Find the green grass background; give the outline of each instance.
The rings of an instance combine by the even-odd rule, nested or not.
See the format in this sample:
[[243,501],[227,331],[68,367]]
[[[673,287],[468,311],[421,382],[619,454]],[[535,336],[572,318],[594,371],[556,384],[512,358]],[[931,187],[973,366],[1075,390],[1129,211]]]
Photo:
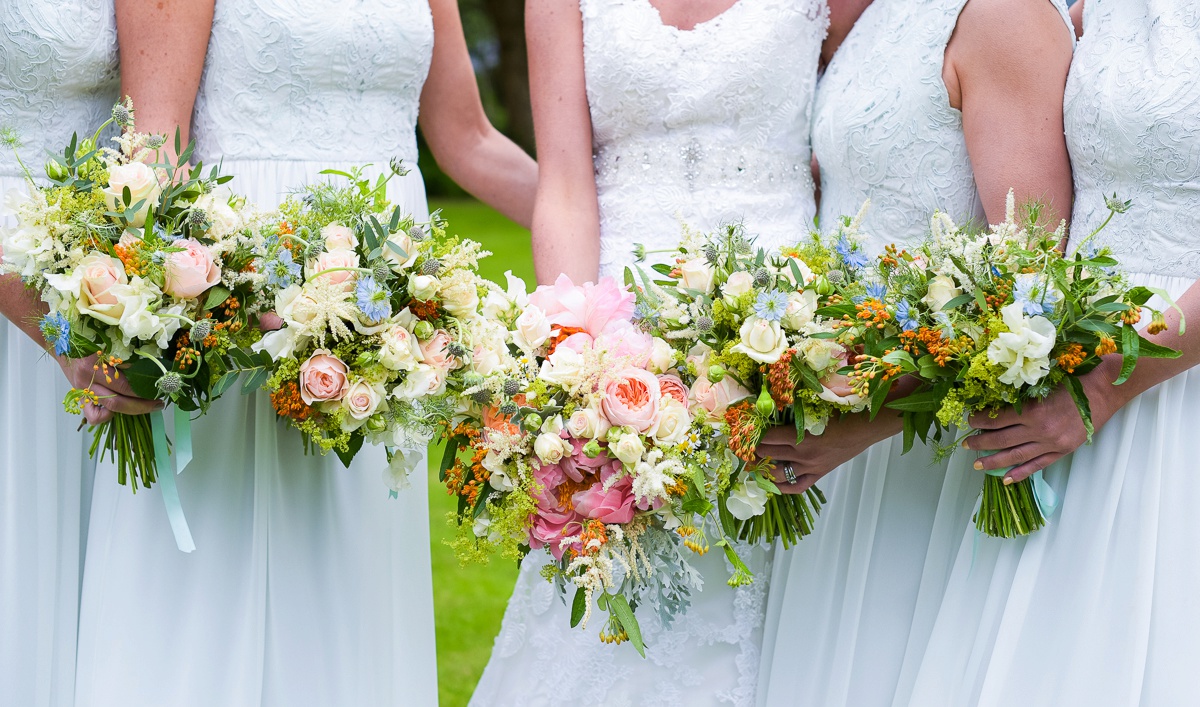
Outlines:
[[[441,458],[441,449],[431,449],[429,494],[439,693],[441,707],[458,707],[466,705],[487,661],[517,574],[517,566],[510,561],[497,559],[485,566],[472,565],[463,569],[445,541],[453,535],[446,516],[454,511],[454,502],[437,479],[437,464]],[[535,284],[530,245],[529,232],[481,203],[467,199],[433,199],[431,209],[441,209],[451,232],[481,242],[493,255],[481,262],[481,275],[503,285],[505,270],[511,270],[531,287]]]

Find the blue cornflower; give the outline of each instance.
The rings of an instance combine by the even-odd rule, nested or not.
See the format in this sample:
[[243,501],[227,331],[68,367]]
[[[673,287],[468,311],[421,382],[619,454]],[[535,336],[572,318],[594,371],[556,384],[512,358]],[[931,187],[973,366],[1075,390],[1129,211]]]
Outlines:
[[868,259],[862,251],[854,246],[845,236],[842,236],[836,245],[835,249],[847,267],[856,270],[864,267],[868,264]]
[[1016,275],[1013,296],[1016,303],[1020,304],[1024,313],[1029,316],[1037,316],[1050,314],[1062,297],[1056,289],[1047,287],[1045,280],[1035,273],[1028,273]]
[[356,286],[357,305],[361,312],[372,322],[380,322],[391,315],[390,293],[371,276],[366,276],[359,279]]
[[901,300],[896,307],[896,320],[903,331],[911,331],[919,328],[919,323],[915,316],[914,307],[911,306],[907,300]]
[[785,292],[774,290],[759,292],[753,307],[755,314],[761,318],[769,321],[778,322],[783,318],[788,306],[788,297]]
[[55,354],[60,356],[68,354],[70,347],[70,324],[68,319],[59,312],[53,312],[41,318],[40,328],[46,341],[54,346]]
[[285,248],[280,248],[277,252],[276,258],[266,263],[265,267],[268,283],[273,287],[282,289],[294,283],[301,274],[301,265],[295,262],[291,251]]
[[868,298],[882,301],[885,297],[887,291],[886,286],[882,283],[869,283],[866,287],[866,294]]

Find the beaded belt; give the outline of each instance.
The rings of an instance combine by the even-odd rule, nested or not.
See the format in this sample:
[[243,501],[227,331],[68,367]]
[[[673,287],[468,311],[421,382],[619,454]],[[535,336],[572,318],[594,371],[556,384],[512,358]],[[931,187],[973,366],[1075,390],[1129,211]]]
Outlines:
[[710,144],[697,137],[684,135],[649,141],[626,141],[597,148],[594,155],[594,164],[597,186],[635,186],[640,184],[682,181],[688,189],[735,186],[743,188],[754,185],[775,186],[790,184],[811,188],[812,181],[809,160],[800,154],[749,147]]

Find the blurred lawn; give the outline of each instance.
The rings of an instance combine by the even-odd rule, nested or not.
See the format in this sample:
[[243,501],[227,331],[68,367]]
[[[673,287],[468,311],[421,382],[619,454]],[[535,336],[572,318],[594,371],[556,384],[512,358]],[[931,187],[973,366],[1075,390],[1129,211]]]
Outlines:
[[[490,655],[493,640],[499,629],[504,610],[517,574],[517,567],[509,561],[497,560],[488,565],[462,568],[445,541],[454,535],[446,516],[454,511],[454,502],[437,479],[437,467],[442,452],[431,449],[430,490],[431,541],[440,703],[442,707],[459,707],[467,703]],[[505,271],[510,270],[530,286],[535,284],[528,231],[477,201],[465,199],[434,199],[430,209],[441,209],[451,232],[480,242],[494,255],[481,263],[482,275],[503,285]]]

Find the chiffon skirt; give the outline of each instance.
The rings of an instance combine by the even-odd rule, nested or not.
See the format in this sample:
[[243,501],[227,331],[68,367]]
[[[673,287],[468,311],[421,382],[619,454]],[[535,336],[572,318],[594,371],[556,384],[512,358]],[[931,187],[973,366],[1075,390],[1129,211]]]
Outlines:
[[[1030,707],[1169,707],[1200,704],[1200,563],[1196,559],[1200,544],[1200,440],[1195,425],[1200,416],[1200,371],[1193,369],[1150,389],[1121,409],[1095,436],[1093,442],[1052,466],[1045,475],[1062,499],[1059,512],[1044,529],[1023,540],[975,540],[971,532],[963,533],[949,583],[928,644],[911,653],[894,704],[925,707],[1026,705]],[[1178,297],[1194,282],[1190,279],[1138,274],[1136,283],[1158,286]]]
[[818,705],[822,707],[873,707],[891,704],[910,645],[923,645],[932,627],[956,550],[982,483],[980,474],[947,474],[949,463],[934,461],[933,449],[919,444],[902,456],[902,438],[897,436],[877,444],[832,473],[821,487],[829,499],[811,535],[787,552],[778,547],[768,603],[758,705]]
[[[76,640],[81,571],[93,463],[88,459],[83,432],[78,431],[79,419],[64,412],[61,402],[70,387],[53,357],[10,322],[0,318],[0,704],[28,706],[69,705],[73,699]],[[0,177],[0,205],[9,190],[26,190],[23,178]],[[1,216],[0,223],[12,225]]]
[[[115,483],[115,471],[102,466],[97,475],[82,604],[78,669],[78,704],[82,707],[209,707],[248,707],[433,705],[437,699],[426,475],[422,464],[412,476],[412,487],[390,500],[382,478],[386,462],[383,448],[365,446],[347,470],[335,456],[305,456],[300,435],[277,420],[265,394],[240,395],[236,387],[213,405],[208,414],[193,423],[194,460],[176,479],[197,549],[189,554],[177,551],[157,486],[134,494]],[[230,187],[268,208],[325,169],[351,166],[304,162],[225,161],[225,171],[236,176]],[[389,185],[392,201],[426,219],[427,209],[421,176],[416,170]]]

